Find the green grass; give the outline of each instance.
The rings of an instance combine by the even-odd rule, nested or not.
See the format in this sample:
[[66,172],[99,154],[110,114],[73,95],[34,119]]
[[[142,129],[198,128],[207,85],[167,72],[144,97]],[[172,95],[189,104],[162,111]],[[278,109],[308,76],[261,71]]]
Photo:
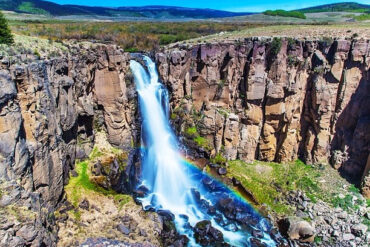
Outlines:
[[221,153],[217,153],[213,159],[212,157],[210,161],[213,163],[220,164],[225,164],[227,160]]
[[70,177],[69,183],[65,188],[69,195],[69,199],[74,206],[77,207],[82,198],[89,193],[94,192],[102,194],[106,196],[112,196],[114,200],[122,206],[130,201],[131,197],[128,195],[118,193],[112,190],[107,190],[97,185],[90,181],[90,177],[88,169],[89,169],[89,161],[84,161],[76,164],[75,169],[78,174],[78,177]]
[[197,129],[194,125],[193,127],[190,127],[186,129],[185,133],[190,136],[197,135],[199,135],[197,131]]
[[198,146],[203,148],[207,150],[211,150],[211,147],[208,140],[200,135],[198,132],[197,128],[195,126],[191,126],[193,127],[190,127],[185,130],[185,134],[187,137],[192,139]]
[[315,236],[314,240],[315,244],[319,244],[319,246],[322,242],[322,237],[318,236]]
[[[300,160],[293,162],[281,164],[270,162],[263,162],[257,161],[253,163],[247,163],[237,160],[235,161],[228,161],[228,176],[237,178],[247,190],[251,191],[259,203],[268,205],[271,210],[280,216],[287,215],[294,213],[294,209],[290,207],[284,199],[290,191],[301,191],[314,203],[320,200],[335,208],[339,207],[348,212],[353,213],[360,209],[361,206],[369,206],[370,200],[366,200],[361,198],[360,190],[353,185],[349,185],[338,173],[335,169],[325,166],[312,166],[306,165]],[[369,224],[370,221],[363,217],[364,224]]]
[[355,16],[354,19],[358,21],[363,21],[370,20],[370,14],[368,13],[364,14],[358,16]]
[[370,20],[370,13],[365,13],[360,15],[350,14],[343,16],[347,18],[352,18],[358,21],[363,21]]
[[92,160],[93,160],[102,156],[104,154],[96,147],[94,147],[89,156],[89,159]]
[[194,140],[197,144],[199,146],[204,147],[208,147],[209,143],[208,145],[208,140],[206,138],[199,136],[198,136],[194,138]]
[[[108,150],[104,151],[95,146],[90,154],[88,159],[75,164],[75,170],[79,176],[75,177],[70,176],[69,183],[65,186],[65,190],[67,194],[68,199],[77,209],[79,204],[84,198],[88,198],[92,193],[96,193],[112,198],[118,206],[119,210],[127,203],[132,200],[130,195],[120,194],[111,189],[107,190],[94,183],[90,178],[91,174],[90,170],[90,166],[100,158],[108,154],[113,154],[118,160],[120,164],[120,170],[124,169],[124,161],[127,157],[127,154],[123,152],[119,149],[112,147]],[[81,215],[78,209],[73,212],[75,219],[80,219]]]
[[365,217],[363,217],[362,223],[366,225],[368,228],[369,230],[370,228],[370,219],[369,219]]
[[314,201],[318,199],[324,199],[325,193],[316,181],[320,176],[320,172],[310,166],[306,165],[300,161],[284,164],[261,162],[256,162],[249,164],[238,160],[236,161],[229,161],[228,176],[237,178],[243,185],[247,189],[251,191],[260,204],[266,203],[272,211],[276,212],[279,215],[285,215],[293,212],[292,208],[279,198],[284,198],[283,194],[293,190],[303,190],[309,198]]

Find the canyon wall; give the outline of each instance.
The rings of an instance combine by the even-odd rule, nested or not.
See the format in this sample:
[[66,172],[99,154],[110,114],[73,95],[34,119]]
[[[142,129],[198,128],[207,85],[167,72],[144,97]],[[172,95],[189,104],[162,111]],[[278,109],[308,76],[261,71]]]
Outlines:
[[63,196],[63,187],[68,182],[70,169],[72,171],[76,159],[83,159],[92,149],[94,142],[94,133],[99,129],[106,130],[110,143],[128,150],[136,136],[133,123],[136,106],[134,84],[126,83],[128,66],[128,55],[114,46],[95,46],[87,48],[73,46],[65,56],[49,60],[39,60],[31,55],[21,55],[15,58],[3,60],[0,69],[0,173],[1,187],[0,206],[7,210],[16,205],[16,210],[22,208],[34,217],[24,217],[21,224],[16,224],[4,213],[1,221],[0,234],[3,246],[24,246],[21,244],[36,246],[53,246],[56,242],[55,238],[57,229],[51,215]]
[[[181,139],[193,152],[194,156],[200,155],[211,158],[219,154],[228,159],[261,160],[283,162],[299,158],[308,163],[330,163],[358,184],[363,176],[365,194],[370,192],[369,178],[370,123],[369,40],[310,41],[255,39],[248,39],[241,41],[169,47],[154,54],[162,80],[169,87],[172,109],[171,120]],[[87,47],[73,45],[65,56],[47,60],[38,60],[34,56],[21,54],[12,59],[3,58],[0,67],[0,205],[4,209],[14,205],[21,206],[26,216],[20,224],[14,224],[11,217],[0,216],[0,238],[11,247],[21,244],[40,246],[54,246],[56,241],[56,230],[52,212],[63,199],[63,190],[76,159],[83,159],[93,148],[95,131],[106,131],[110,143],[127,151],[137,147],[140,141],[140,120],[138,116],[135,88],[129,68],[130,55],[115,46],[93,45]]]
[[247,39],[243,41],[189,46],[178,46],[155,55],[162,79],[171,91],[173,118],[177,130],[185,136],[188,129],[195,125],[199,135],[206,138],[206,142],[194,139],[197,145],[210,156],[215,156],[218,152],[228,159],[241,159],[249,162],[255,160],[282,162],[291,161],[299,158],[308,163],[316,163],[331,164],[338,169],[353,182],[359,184],[364,172],[370,149],[370,86],[368,69],[370,65],[369,40],[303,41],[288,39]]

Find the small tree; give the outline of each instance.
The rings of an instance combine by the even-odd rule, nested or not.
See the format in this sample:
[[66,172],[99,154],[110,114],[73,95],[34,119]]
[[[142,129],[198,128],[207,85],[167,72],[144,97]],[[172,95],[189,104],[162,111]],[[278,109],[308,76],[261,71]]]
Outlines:
[[10,29],[9,28],[8,23],[4,16],[2,12],[0,10],[0,44],[10,44],[14,43],[13,35],[12,34]]

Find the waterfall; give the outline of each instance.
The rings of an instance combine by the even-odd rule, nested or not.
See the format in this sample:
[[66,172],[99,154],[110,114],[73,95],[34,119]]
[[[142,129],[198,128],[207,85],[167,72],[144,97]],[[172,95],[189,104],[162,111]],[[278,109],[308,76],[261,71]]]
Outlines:
[[[190,240],[189,246],[197,246],[192,229],[198,221],[209,220],[215,228],[222,232],[226,242],[234,246],[250,246],[251,230],[256,229],[260,230],[264,235],[260,239],[267,247],[276,245],[268,233],[271,225],[262,217],[245,201],[221,183],[210,177],[184,159],[179,150],[179,143],[169,123],[169,95],[164,85],[160,83],[155,63],[148,57],[142,56],[147,69],[136,61],[130,60],[130,67],[133,73],[137,90],[142,121],[142,131],[141,135],[142,141],[141,162],[142,170],[140,186],[147,188],[148,194],[144,197],[139,199],[145,209],[168,210],[175,216],[174,222],[179,233],[187,236]],[[228,205],[238,209],[226,216],[223,211],[219,200],[226,199],[231,201]],[[249,225],[245,223],[247,219],[253,219]],[[216,209],[210,214],[210,208]]]

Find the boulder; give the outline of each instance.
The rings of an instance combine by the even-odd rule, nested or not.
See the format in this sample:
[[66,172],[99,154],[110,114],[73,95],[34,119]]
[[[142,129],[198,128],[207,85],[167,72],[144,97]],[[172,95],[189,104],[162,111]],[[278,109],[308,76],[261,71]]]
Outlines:
[[203,246],[225,246],[224,240],[222,232],[213,227],[212,226],[210,221],[206,220],[199,222],[195,225],[194,230],[194,237],[197,243]]
[[315,229],[311,224],[306,221],[296,217],[290,217],[279,221],[279,225],[280,231],[290,239],[293,240],[298,240],[302,242],[308,242],[312,243],[314,241],[315,233]]
[[88,211],[90,207],[90,204],[88,200],[86,199],[83,200],[83,201],[79,203],[79,206],[80,208]]
[[357,224],[351,227],[351,232],[356,236],[360,236],[364,235],[367,231],[368,227],[366,225],[362,224]]
[[121,233],[125,235],[129,235],[130,234],[130,230],[124,225],[122,224],[118,224],[117,226],[117,230],[121,232]]

